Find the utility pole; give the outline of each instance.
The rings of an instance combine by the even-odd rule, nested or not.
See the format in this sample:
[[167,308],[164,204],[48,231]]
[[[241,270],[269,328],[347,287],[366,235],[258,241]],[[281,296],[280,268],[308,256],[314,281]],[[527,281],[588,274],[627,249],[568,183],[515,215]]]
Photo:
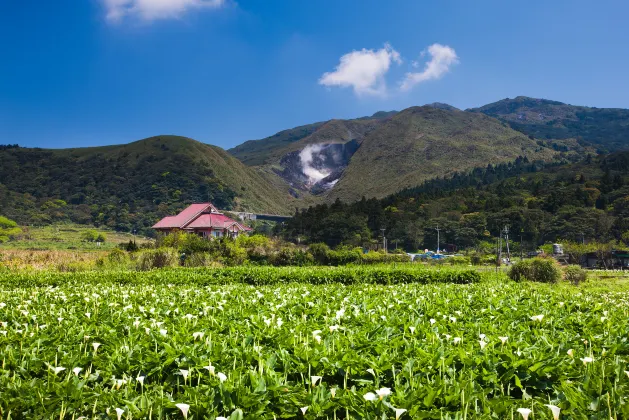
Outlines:
[[383,249],[387,254],[387,247],[385,233],[385,229],[383,228],[381,228],[382,235],[383,241]]
[[505,226],[504,229],[505,238],[507,251],[507,262],[510,263],[510,255],[509,242],[508,233],[509,235],[509,230],[508,226]]
[[437,254],[440,254],[440,229],[438,224],[437,227],[435,229],[437,232]]
[[520,251],[521,257],[521,261],[523,258],[523,230],[522,228],[520,233],[521,233],[520,247],[521,253]]

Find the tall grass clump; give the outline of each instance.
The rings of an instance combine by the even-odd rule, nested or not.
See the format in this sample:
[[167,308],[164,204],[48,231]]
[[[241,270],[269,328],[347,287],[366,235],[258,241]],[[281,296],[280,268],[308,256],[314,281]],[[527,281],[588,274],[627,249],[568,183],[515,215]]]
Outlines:
[[145,250],[138,254],[137,259],[137,269],[141,271],[146,271],[154,269],[163,268],[175,267],[179,265],[179,255],[174,249],[161,248],[151,250]]

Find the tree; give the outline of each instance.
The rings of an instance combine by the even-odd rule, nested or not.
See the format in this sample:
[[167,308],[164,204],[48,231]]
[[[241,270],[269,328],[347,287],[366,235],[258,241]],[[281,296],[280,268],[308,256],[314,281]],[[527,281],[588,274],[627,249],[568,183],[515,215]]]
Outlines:
[[14,221],[0,215],[0,243],[6,242],[13,238],[17,235],[21,233],[22,231]]

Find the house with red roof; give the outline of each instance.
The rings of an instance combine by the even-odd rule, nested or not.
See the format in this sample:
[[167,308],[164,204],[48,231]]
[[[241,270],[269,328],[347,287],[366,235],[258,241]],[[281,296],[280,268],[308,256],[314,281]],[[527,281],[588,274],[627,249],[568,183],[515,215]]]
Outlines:
[[207,238],[236,237],[242,234],[250,232],[252,229],[226,216],[210,203],[199,203],[197,204],[192,204],[175,216],[166,216],[152,227],[154,229],[163,233],[171,233],[179,231],[194,233]]

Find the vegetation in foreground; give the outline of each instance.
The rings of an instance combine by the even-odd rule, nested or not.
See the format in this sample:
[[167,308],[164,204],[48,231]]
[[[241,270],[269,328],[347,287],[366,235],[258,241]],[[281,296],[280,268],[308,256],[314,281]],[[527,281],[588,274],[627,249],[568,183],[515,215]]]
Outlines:
[[[513,283],[500,276],[476,284],[312,285],[295,283],[256,287],[242,284],[199,286],[194,282],[169,282],[166,274],[160,283],[142,282],[119,284],[120,274],[112,273],[110,282],[81,282],[81,274],[47,273],[39,287],[7,281],[18,274],[5,272],[1,275],[0,310],[0,417],[5,418],[138,418],[187,419],[361,418],[365,419],[456,418],[519,418],[518,410],[533,410],[533,419],[553,419],[549,405],[569,418],[629,418],[629,369],[627,351],[629,293],[626,285],[587,284],[579,286]],[[166,271],[128,274],[150,277]]]

